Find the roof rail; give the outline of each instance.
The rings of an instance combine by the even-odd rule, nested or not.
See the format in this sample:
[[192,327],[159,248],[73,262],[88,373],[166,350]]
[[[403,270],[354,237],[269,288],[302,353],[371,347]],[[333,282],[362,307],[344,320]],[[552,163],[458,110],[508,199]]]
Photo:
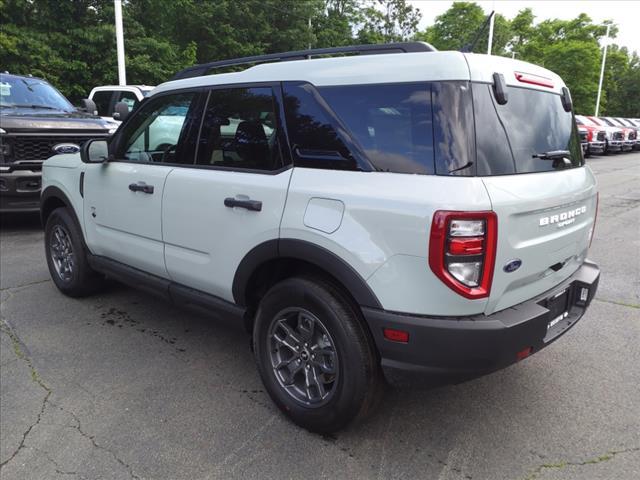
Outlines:
[[170,80],[175,80],[201,76],[210,74],[212,70],[219,68],[238,65],[256,64],[309,59],[313,57],[343,54],[353,54],[364,55],[398,53],[427,52],[437,51],[433,46],[425,42],[402,42],[399,43],[359,45],[312,49],[254,56],[231,59],[200,64],[187,68],[175,74]]

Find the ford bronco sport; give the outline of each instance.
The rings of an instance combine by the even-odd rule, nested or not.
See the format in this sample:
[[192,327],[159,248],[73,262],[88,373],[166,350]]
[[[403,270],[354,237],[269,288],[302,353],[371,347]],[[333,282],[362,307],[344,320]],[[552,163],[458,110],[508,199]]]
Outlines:
[[[546,347],[576,324],[595,295],[600,269],[586,258],[596,218],[597,198],[595,178],[583,159],[569,92],[557,75],[538,66],[510,59],[450,51],[438,52],[425,43],[411,43],[324,49],[240,59],[190,67],[159,87],[126,119],[111,139],[87,142],[80,154],[57,156],[45,162],[41,213],[45,225],[46,256],[53,281],[68,296],[83,296],[98,289],[105,275],[135,285],[185,306],[218,313],[245,326],[250,333],[257,367],[271,399],[295,422],[314,431],[333,432],[372,409],[384,371],[405,370],[475,375],[501,369]],[[253,64],[241,72],[214,74],[219,66]]]

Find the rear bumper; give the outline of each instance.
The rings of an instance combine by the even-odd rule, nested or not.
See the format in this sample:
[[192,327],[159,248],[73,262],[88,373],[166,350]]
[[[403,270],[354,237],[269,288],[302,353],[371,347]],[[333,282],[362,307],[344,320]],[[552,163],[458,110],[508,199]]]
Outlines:
[[[363,308],[364,315],[370,327],[381,358],[382,368],[391,369],[453,374],[483,374],[503,368],[518,361],[518,353],[528,348],[534,353],[549,345],[572,327],[583,315],[596,292],[600,273],[597,264],[586,261],[573,275],[552,290],[526,302],[488,316],[482,314],[468,317],[435,317],[415,316],[368,308]],[[383,331],[386,327],[409,332],[409,341],[405,344],[384,339]],[[566,307],[550,306],[546,302],[566,290],[568,295]],[[588,295],[586,302],[579,299],[583,289],[587,289]]]
[[32,212],[39,211],[40,207],[41,173],[39,165],[35,166],[33,171],[24,165],[2,164],[0,170],[0,212]]

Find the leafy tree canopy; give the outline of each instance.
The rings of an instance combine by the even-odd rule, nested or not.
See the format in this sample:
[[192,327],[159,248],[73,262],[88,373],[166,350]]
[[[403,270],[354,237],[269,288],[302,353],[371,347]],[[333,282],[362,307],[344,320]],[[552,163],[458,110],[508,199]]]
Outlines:
[[[128,84],[160,84],[185,66],[221,59],[308,48],[414,40],[427,41],[442,50],[457,50],[470,43],[485,20],[487,13],[475,2],[456,2],[423,31],[417,31],[421,13],[405,0],[123,0],[123,10]],[[0,0],[0,61],[3,70],[46,77],[74,102],[85,96],[93,86],[117,83],[117,74],[113,0]],[[578,111],[591,114],[594,110],[602,51],[598,43],[605,34],[605,27],[594,24],[586,14],[578,13],[573,20],[550,19],[537,23],[532,9],[522,9],[512,20],[496,14],[492,51],[494,55],[512,56],[544,66],[561,75],[570,88]],[[636,86],[640,84],[640,62],[637,53],[613,44],[609,49],[601,105],[602,113],[617,116],[640,116],[640,101]],[[473,52],[485,53],[487,49],[487,32],[479,37]],[[612,25],[611,35],[614,39],[618,28]]]

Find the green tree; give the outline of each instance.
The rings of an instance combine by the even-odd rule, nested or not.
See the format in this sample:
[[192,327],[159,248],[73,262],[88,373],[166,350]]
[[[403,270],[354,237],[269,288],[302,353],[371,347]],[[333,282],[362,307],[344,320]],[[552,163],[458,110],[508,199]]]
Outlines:
[[[436,17],[434,25],[416,35],[416,39],[427,41],[440,50],[459,50],[466,46],[471,44],[482,27],[486,20],[487,16],[481,7],[473,2],[456,2],[444,13]],[[509,21],[500,14],[496,14],[494,22],[494,32],[492,50],[493,54],[504,54],[507,44],[513,39]],[[489,28],[487,24],[484,33],[478,39],[473,51],[477,53],[486,53],[488,46],[488,34]]]
[[359,43],[387,43],[392,42],[405,41],[411,38],[415,35],[418,24],[421,18],[421,13],[405,0],[369,0],[365,5],[361,12],[362,23],[358,29],[357,38]]

